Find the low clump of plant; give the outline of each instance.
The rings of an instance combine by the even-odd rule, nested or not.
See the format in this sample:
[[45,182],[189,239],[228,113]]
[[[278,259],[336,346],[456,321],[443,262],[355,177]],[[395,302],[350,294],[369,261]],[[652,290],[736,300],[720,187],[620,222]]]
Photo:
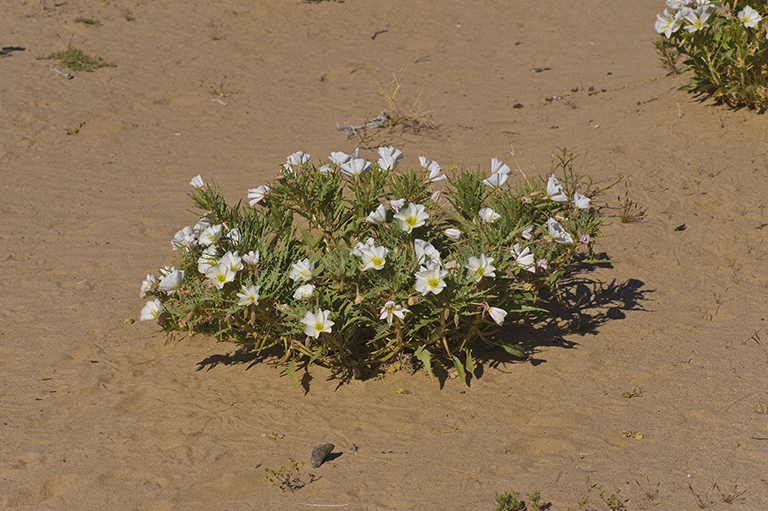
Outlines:
[[743,106],[764,110],[768,107],[768,55],[767,24],[764,20],[768,7],[765,1],[743,0],[720,4],[706,0],[667,0],[666,5],[672,10],[665,9],[663,14],[657,14],[656,31],[664,37],[655,44],[663,63],[672,70],[676,71],[676,53],[684,57],[684,71],[692,71],[693,75],[690,82],[681,89],[710,94],[715,98],[733,106]]
[[513,491],[502,493],[495,493],[496,501],[495,507],[497,511],[539,511],[550,505],[541,502],[541,497],[538,489],[531,494],[527,494],[530,510],[527,506],[525,501],[519,500],[518,494]]
[[60,51],[44,56],[38,57],[38,60],[60,60],[63,66],[76,71],[80,71],[91,72],[97,69],[105,67],[116,67],[115,64],[106,62],[97,56],[95,57],[87,55],[81,50],[76,48],[72,48],[65,51]]
[[[274,485],[279,487],[283,491],[289,491],[293,493],[297,490],[303,488],[307,483],[300,477],[300,470],[305,463],[296,461],[293,457],[289,458],[290,463],[290,467],[282,466],[278,471],[270,468],[265,468],[265,478]],[[314,481],[316,476],[309,474],[310,483]]]
[[248,190],[248,204],[228,204],[218,187],[197,176],[192,181],[191,203],[199,210],[198,222],[179,231],[170,242],[179,260],[144,279],[141,294],[152,296],[141,312],[141,320],[156,319],[164,332],[199,333],[250,346],[258,357],[277,353],[277,364],[284,364],[298,386],[297,365],[319,363],[346,377],[361,377],[403,357],[419,359],[431,377],[435,360],[454,366],[462,380],[473,370],[473,351],[480,343],[503,348],[514,356],[525,357],[524,348],[497,333],[506,320],[542,311],[540,291],[557,292],[558,282],[576,261],[577,251],[590,252],[602,222],[586,195],[575,190],[585,180],[573,174],[573,155],[563,149],[552,175],[546,181],[527,179],[514,189],[506,185],[511,168],[494,158],[490,174],[453,168],[447,175],[436,162],[420,156],[421,170],[397,169],[402,153],[391,147],[381,147],[378,161],[369,162],[355,154],[332,153],[328,164],[312,165],[308,153],[292,153],[274,181]]

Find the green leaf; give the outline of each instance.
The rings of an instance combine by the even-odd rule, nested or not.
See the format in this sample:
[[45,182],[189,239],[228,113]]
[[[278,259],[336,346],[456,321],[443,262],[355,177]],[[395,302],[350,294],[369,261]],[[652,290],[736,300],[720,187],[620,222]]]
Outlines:
[[434,376],[431,367],[431,353],[423,346],[418,347],[414,354],[418,360],[422,363],[427,371],[429,376],[431,380],[434,380]]
[[465,370],[460,361],[455,355],[452,355],[453,362],[459,376],[466,385],[466,375]]
[[314,249],[318,243],[322,240],[322,234],[317,237],[311,235],[308,230],[303,227],[302,225],[298,225],[305,243],[308,247]]
[[505,344],[501,346],[505,351],[513,356],[525,359],[526,355],[522,346],[518,345],[509,344]]
[[473,373],[474,371],[474,366],[472,357],[471,352],[468,348],[466,351],[466,369],[469,373]]
[[291,360],[288,365],[287,371],[293,380],[297,388],[300,388],[300,384],[298,376],[296,371],[297,367],[296,361],[295,360]]
[[318,357],[319,356],[321,351],[321,347],[317,347],[314,351],[310,359],[309,360],[308,365],[312,364]]

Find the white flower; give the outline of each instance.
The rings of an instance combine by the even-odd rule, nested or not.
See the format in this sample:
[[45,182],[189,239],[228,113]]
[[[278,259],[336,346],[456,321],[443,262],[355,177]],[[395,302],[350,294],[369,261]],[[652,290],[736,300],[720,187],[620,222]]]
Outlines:
[[256,286],[252,285],[247,286],[243,285],[242,288],[242,293],[235,294],[240,298],[238,305],[258,305],[258,301],[260,296],[260,286]]
[[178,250],[181,248],[188,249],[197,245],[197,242],[193,228],[194,227],[188,226],[177,232],[171,242],[173,250]]
[[547,226],[549,233],[553,240],[559,243],[566,244],[573,244],[573,239],[571,235],[563,229],[563,228],[554,218],[549,218],[547,222]]
[[680,10],[683,6],[683,4],[688,0],[666,0],[666,5],[671,8],[676,10]]
[[301,321],[301,323],[305,324],[305,334],[311,337],[318,338],[321,332],[331,333],[332,331],[331,327],[336,323],[327,319],[331,311],[327,310],[323,311],[319,310],[315,313],[307,312],[305,316]]
[[533,253],[531,253],[530,248],[526,247],[521,251],[519,244],[515,244],[511,250],[512,255],[516,258],[514,263],[519,266],[530,272],[535,273],[535,257]]
[[333,166],[329,164],[325,164],[318,168],[318,172],[323,175],[328,175],[334,173],[335,170]]
[[556,202],[566,204],[568,203],[568,199],[561,185],[553,173],[548,180],[547,186],[546,197]]
[[365,221],[369,223],[376,224],[383,224],[386,220],[386,210],[383,205],[380,204],[375,211],[371,212],[366,218]]
[[405,204],[405,200],[404,198],[402,199],[394,200],[390,201],[390,206],[395,212],[399,212]]
[[201,256],[198,260],[198,270],[201,274],[205,274],[208,269],[209,268],[218,264],[220,259],[218,255],[216,246],[210,246],[203,252]]
[[434,192],[433,192],[430,198],[432,202],[437,203],[439,200],[442,194],[442,191],[438,190]]
[[533,225],[528,225],[530,226],[526,226],[522,231],[521,234],[524,239],[528,240],[532,239],[532,235]]
[[414,248],[418,264],[430,268],[441,267],[442,265],[440,254],[431,243],[425,241],[420,239],[414,239]]
[[180,288],[183,283],[184,275],[185,271],[174,269],[172,272],[168,273],[160,278],[158,289],[163,292],[169,295],[173,295]]
[[390,300],[386,302],[381,311],[380,319],[386,319],[389,325],[392,325],[394,316],[398,317],[402,320],[404,320],[404,313],[411,311],[404,308],[400,305],[396,305],[395,302]]
[[209,216],[207,216],[211,213],[200,218],[200,219],[195,225],[193,229],[194,234],[197,235],[211,225],[211,220]]
[[345,174],[349,176],[361,176],[368,172],[371,164],[365,160],[361,158],[354,158],[340,165],[340,170]]
[[294,264],[292,264],[292,268],[288,276],[295,282],[306,282],[310,281],[312,277],[312,273],[315,267],[315,264],[310,262],[308,258],[306,258]]
[[306,284],[301,286],[297,289],[293,295],[294,299],[306,299],[310,298],[313,294],[315,286],[311,284]]
[[201,176],[199,174],[193,178],[190,182],[189,184],[194,187],[199,189],[204,187],[204,182]]
[[578,193],[574,193],[574,204],[577,208],[582,209],[588,209],[590,206],[591,199]]
[[415,274],[416,279],[415,290],[425,296],[431,292],[436,295],[440,293],[447,285],[443,279],[448,273],[446,270],[442,270],[438,268],[433,268],[431,269],[423,269]]
[[237,244],[239,244],[242,240],[242,236],[238,228],[235,228],[230,230],[227,236],[231,241]]
[[351,158],[351,156],[343,152],[332,152],[330,156],[331,161],[337,166],[341,165],[348,162]]
[[488,307],[488,311],[492,319],[500,326],[502,325],[507,314],[505,310],[498,308],[492,307]]
[[493,173],[490,177],[482,181],[485,185],[491,188],[496,189],[500,188],[509,178],[509,173]]
[[710,25],[706,23],[712,7],[711,5],[703,5],[694,10],[692,8],[685,11],[684,17],[690,24],[684,27],[690,33],[703,30],[709,27]]
[[242,256],[242,260],[249,266],[257,266],[259,262],[260,255],[258,250],[256,251],[249,251],[249,253]]
[[490,208],[482,208],[478,213],[483,222],[491,224],[497,221],[501,216]]
[[148,274],[146,278],[141,285],[141,291],[140,296],[143,297],[150,293],[156,291],[158,286],[158,282],[156,276],[152,274]]
[[484,276],[495,277],[495,267],[491,265],[494,259],[495,258],[488,258],[483,254],[478,258],[471,256],[468,262],[469,263],[463,266],[468,269],[466,279],[469,280],[473,280],[478,283]]
[[140,318],[141,321],[158,319],[157,318],[162,311],[163,311],[163,307],[159,299],[155,299],[146,303],[146,305],[142,308]]
[[380,245],[379,247],[367,248],[361,250],[361,256],[363,264],[362,270],[365,271],[372,268],[376,270],[380,270],[383,269],[385,263],[385,259],[389,251],[386,247]]
[[749,6],[745,6],[738,14],[739,20],[743,23],[745,27],[750,28],[754,28],[762,18],[756,10]]
[[394,215],[394,219],[398,221],[402,230],[408,233],[411,233],[413,229],[423,226],[429,218],[429,214],[425,212],[425,205],[409,203],[407,207]]
[[227,264],[232,272],[237,273],[235,272],[241,271],[244,267],[242,260],[237,251],[233,252],[228,251],[219,260],[218,264]]
[[378,150],[380,157],[378,161],[379,169],[383,171],[386,170],[392,170],[396,168],[398,164],[398,160],[402,158],[403,154],[401,151],[390,146],[391,147],[379,147]]
[[508,166],[495,158],[492,158],[491,167],[491,176],[483,181],[484,184],[492,188],[499,188],[507,181],[511,172]]
[[286,164],[289,165],[301,165],[308,162],[311,157],[311,155],[302,151],[298,151],[287,157]]
[[248,189],[248,193],[249,205],[253,207],[254,206],[266,197],[271,189],[271,186],[267,185],[261,185],[256,188]]
[[461,239],[462,234],[460,230],[453,228],[448,228],[444,230],[444,234],[448,237],[452,239],[457,241]]
[[362,250],[371,248],[370,249],[374,248],[375,244],[373,238],[369,237],[365,243],[358,242],[351,252],[350,251],[351,255],[358,257],[362,257]]
[[208,246],[216,244],[219,240],[222,234],[222,224],[218,224],[206,228],[200,235],[200,238],[199,242],[201,245]]
[[441,174],[442,169],[438,163],[434,161],[423,156],[420,156],[419,159],[421,165],[427,174],[426,180],[429,182],[435,182],[440,181],[446,179],[445,175]]
[[663,15],[657,13],[657,19],[655,23],[655,29],[659,34],[663,33],[667,38],[671,37],[671,34],[677,31],[682,24],[682,20],[674,14],[670,14],[665,8]]
[[224,285],[234,280],[236,275],[234,271],[231,270],[230,265],[225,262],[221,262],[215,266],[212,266],[207,269],[205,274],[213,286],[219,289],[222,289]]
[[543,259],[539,259],[536,263],[536,266],[543,269],[544,270],[548,270],[548,263],[546,259],[542,258]]

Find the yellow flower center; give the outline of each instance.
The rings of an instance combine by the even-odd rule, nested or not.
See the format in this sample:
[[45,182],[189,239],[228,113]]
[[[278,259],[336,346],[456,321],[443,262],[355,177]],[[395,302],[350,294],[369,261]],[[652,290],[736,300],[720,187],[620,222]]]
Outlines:
[[227,276],[225,273],[221,273],[217,275],[216,274],[216,278],[219,283],[225,283]]
[[428,285],[432,288],[434,288],[438,287],[440,283],[440,279],[438,278],[432,277],[434,278],[428,278],[427,281]]
[[324,328],[324,323],[320,322],[317,322],[314,327],[317,332],[321,332]]
[[380,257],[374,257],[372,258],[371,259],[371,263],[375,266],[379,266],[383,265],[384,261],[384,259]]
[[406,224],[410,226],[411,227],[415,226],[418,222],[416,217],[414,216],[409,216],[407,217],[406,218]]

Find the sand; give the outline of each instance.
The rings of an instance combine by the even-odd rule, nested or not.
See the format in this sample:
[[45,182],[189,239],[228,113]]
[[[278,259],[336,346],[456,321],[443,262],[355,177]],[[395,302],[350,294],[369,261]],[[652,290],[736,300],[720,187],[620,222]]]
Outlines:
[[[655,16],[664,2],[564,2],[351,0],[310,4],[289,0],[155,1],[29,0],[5,4],[0,22],[1,45],[26,48],[0,59],[0,243],[5,272],[0,291],[0,507],[13,509],[260,510],[324,508],[358,510],[494,509],[494,491],[540,492],[550,510],[601,509],[614,491],[627,509],[699,509],[700,505],[755,510],[768,508],[768,333],[766,318],[768,132],[764,115],[727,108],[680,90],[688,75],[667,75],[653,50]],[[420,154],[440,162],[487,170],[493,156],[515,167],[509,147],[528,176],[547,176],[558,147],[574,148],[578,170],[611,187],[593,200],[607,220],[597,251],[614,263],[574,272],[565,288],[573,303],[544,324],[522,325],[509,334],[536,349],[531,360],[516,362],[490,355],[467,387],[458,379],[433,382],[421,372],[401,371],[381,379],[341,383],[320,366],[310,369],[309,393],[296,389],[282,369],[237,356],[235,346],[197,336],[166,343],[154,324],[138,321],[143,276],[173,262],[170,238],[195,219],[188,206],[189,179],[198,174],[217,183],[233,201],[275,176],[286,156],[300,149],[326,161],[330,152],[358,148],[370,160],[378,145],[394,145],[406,153],[402,165],[417,166]],[[363,123],[387,107],[379,91],[392,90],[394,76],[399,80],[398,104],[431,115],[437,130],[381,133],[363,143],[336,131],[337,125]],[[49,69],[60,63],[36,58],[72,46],[117,65],[67,79]],[[305,487],[285,492],[265,479],[265,469],[290,468],[289,457],[306,463],[298,473]],[[315,470],[308,465],[313,445],[334,443],[336,456]],[[625,193],[646,212],[641,220],[624,225],[619,214]],[[99,20],[97,26],[74,22],[77,16]]]

